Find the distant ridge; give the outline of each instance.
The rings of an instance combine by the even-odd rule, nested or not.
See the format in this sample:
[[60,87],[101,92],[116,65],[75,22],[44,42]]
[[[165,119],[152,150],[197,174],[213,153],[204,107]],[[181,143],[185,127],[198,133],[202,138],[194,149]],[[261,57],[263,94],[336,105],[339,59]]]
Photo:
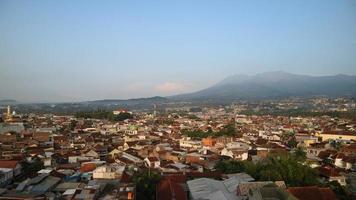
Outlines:
[[124,104],[132,104],[151,103],[160,103],[165,102],[170,100],[166,98],[158,96],[154,96],[154,97],[143,98],[125,99],[126,100],[118,99],[106,99],[100,100],[86,101],[81,103],[94,104],[119,104],[117,105]]
[[272,72],[267,72],[251,76],[243,75],[236,75],[230,76],[210,87],[196,92],[169,97],[172,99],[179,100],[220,100],[224,101],[237,100],[253,100],[278,98],[297,97],[306,97],[323,95],[333,97],[345,96],[356,97],[356,76],[352,76],[340,74],[331,76],[313,76],[293,74],[281,71],[276,71]]
[[4,99],[0,100],[0,105],[11,105],[19,103],[15,100],[11,99]]

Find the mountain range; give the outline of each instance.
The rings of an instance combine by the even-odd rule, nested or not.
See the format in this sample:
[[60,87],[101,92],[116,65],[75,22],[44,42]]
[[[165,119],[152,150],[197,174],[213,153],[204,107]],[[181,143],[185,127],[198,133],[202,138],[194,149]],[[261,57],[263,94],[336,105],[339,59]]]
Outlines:
[[[346,75],[341,74],[329,76],[318,76],[300,75],[279,71],[267,72],[254,75],[232,75],[213,85],[205,89],[190,93],[164,97],[157,96],[153,97],[121,100],[122,99],[107,99],[90,101],[76,102],[79,104],[88,106],[92,105],[97,106],[124,105],[133,107],[144,106],[152,106],[152,104],[158,104],[172,102],[188,101],[205,102],[213,102],[217,103],[222,102],[231,102],[237,100],[254,100],[273,99],[293,97],[307,97],[318,96],[339,97],[343,96],[356,97],[356,76]],[[0,100],[0,105],[9,105],[18,104],[15,100],[10,99]]]
[[299,97],[322,96],[336,97],[343,96],[356,97],[356,76],[344,75],[340,74],[331,76],[313,76],[292,74],[281,71],[277,71],[273,72],[267,72],[251,76],[245,75],[236,75],[230,76],[210,87],[196,92],[168,97],[175,100],[206,100],[217,101],[221,100],[225,101],[238,100],[250,100],[269,99],[293,97]]
[[10,99],[0,99],[0,105],[11,105],[19,103],[15,100],[11,99]]

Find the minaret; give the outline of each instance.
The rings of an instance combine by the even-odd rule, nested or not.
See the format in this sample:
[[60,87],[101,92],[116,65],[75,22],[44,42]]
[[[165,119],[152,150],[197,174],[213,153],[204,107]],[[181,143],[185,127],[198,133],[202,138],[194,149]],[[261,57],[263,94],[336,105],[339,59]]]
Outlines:
[[11,109],[9,104],[7,107],[7,117],[10,117],[11,115]]
[[153,104],[154,108],[153,116],[156,117],[156,104]]

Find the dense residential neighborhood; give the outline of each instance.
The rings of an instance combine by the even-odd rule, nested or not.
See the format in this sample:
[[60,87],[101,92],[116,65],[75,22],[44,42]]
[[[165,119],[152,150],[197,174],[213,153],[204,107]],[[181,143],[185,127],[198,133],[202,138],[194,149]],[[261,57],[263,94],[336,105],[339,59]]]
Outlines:
[[181,0],[175,1],[87,0],[0,0],[0,200],[356,200],[356,0]]
[[[272,111],[295,108],[302,104],[291,99],[264,104],[237,103],[223,106],[174,106],[163,111],[141,112],[120,108],[110,111],[95,111],[70,115],[19,113],[11,110],[11,106],[4,107],[0,129],[0,186],[0,199],[66,199],[77,200],[100,199],[104,200],[115,199],[177,199],[222,199],[232,200],[247,199],[350,199],[356,196],[356,118],[347,118],[324,115],[307,115],[293,116],[257,113],[262,110]],[[314,102],[310,110],[317,113],[319,109],[346,112],[355,109],[355,101],[348,99],[336,99],[315,98],[307,102]]]

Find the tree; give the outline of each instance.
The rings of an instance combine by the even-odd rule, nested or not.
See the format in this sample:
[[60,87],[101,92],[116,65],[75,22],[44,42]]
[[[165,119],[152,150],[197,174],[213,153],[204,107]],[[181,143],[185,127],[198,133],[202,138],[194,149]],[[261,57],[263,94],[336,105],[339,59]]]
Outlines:
[[236,135],[236,131],[235,127],[233,123],[232,123],[223,127],[223,129],[217,132],[213,132],[211,128],[208,129],[208,131],[192,130],[194,131],[186,130],[182,130],[181,133],[186,136],[194,138],[199,139],[205,138],[210,136],[212,137],[216,137],[227,136],[232,137]]
[[297,161],[301,162],[305,162],[307,157],[305,156],[307,155],[303,148],[302,147],[298,147],[294,149],[294,151],[293,155],[296,159]]
[[146,171],[142,173],[136,173],[133,177],[133,182],[135,183],[136,187],[136,191],[137,199],[148,200],[155,200],[156,198],[156,187],[159,182],[160,178],[160,174],[156,173],[158,172],[151,171],[151,172]]
[[24,174],[28,176],[29,177],[34,177],[38,171],[44,168],[44,164],[40,159],[36,157],[31,162],[27,161],[22,162],[22,166]]
[[298,153],[289,154],[285,155],[284,154],[280,155],[277,154],[268,156],[267,158],[259,162],[255,163],[248,161],[234,161],[236,160],[221,161],[216,164],[215,169],[224,173],[232,173],[243,172],[247,173],[257,180],[262,181],[274,181],[283,180],[289,186],[303,186],[314,185],[318,184],[318,176],[316,171],[308,166],[300,163],[303,158],[304,153],[298,151]]
[[244,162],[233,160],[229,160],[225,161],[220,161],[215,165],[215,169],[216,169],[225,173],[237,173],[241,172],[245,170],[243,163]]
[[75,115],[75,117],[79,118],[83,118],[88,119],[86,118],[101,119],[106,119],[112,121],[122,121],[124,120],[133,118],[132,114],[128,112],[121,112],[120,114],[116,115],[115,115],[110,111],[101,110],[97,110],[95,111],[91,111],[77,112]]
[[110,114],[109,117],[110,120],[115,121],[123,121],[127,119],[132,119],[133,117],[131,113],[126,112],[122,112],[117,115]]
[[75,128],[77,124],[77,121],[75,120],[71,120],[70,122],[69,129],[73,131]]
[[338,151],[338,149],[339,151],[342,145],[342,143],[340,141],[336,140],[332,140],[330,143],[330,144],[334,149]]
[[281,139],[287,146],[291,148],[295,148],[297,146],[298,142],[296,141],[295,134],[292,132],[288,132],[290,133],[283,133],[281,137]]

